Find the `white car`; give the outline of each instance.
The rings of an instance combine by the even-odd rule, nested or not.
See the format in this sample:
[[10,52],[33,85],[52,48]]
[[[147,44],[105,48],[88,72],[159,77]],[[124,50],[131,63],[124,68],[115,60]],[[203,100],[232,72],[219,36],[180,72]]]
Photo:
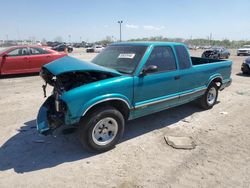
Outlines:
[[92,52],[99,53],[105,48],[101,45],[94,45],[94,46],[87,48],[86,51],[87,53]]
[[237,56],[244,55],[250,55],[250,45],[244,45],[243,47],[238,49],[237,52]]
[[95,53],[99,53],[105,48],[101,45],[95,45],[94,47],[94,51]]

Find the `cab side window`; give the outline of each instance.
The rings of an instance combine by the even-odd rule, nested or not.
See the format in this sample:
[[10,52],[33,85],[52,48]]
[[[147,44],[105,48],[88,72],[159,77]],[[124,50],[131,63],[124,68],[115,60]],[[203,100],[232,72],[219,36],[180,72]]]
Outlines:
[[49,53],[48,52],[40,48],[35,48],[31,47],[30,50],[30,54],[33,55],[45,54]]
[[158,70],[157,72],[161,72],[168,71],[176,70],[176,63],[174,55],[171,47],[165,46],[156,46],[152,51],[145,65],[145,67],[147,67],[151,65],[153,65],[157,66]]
[[181,46],[175,46],[175,48],[179,64],[180,69],[183,70],[181,69],[186,69],[190,68],[191,64],[190,59],[190,57],[185,47],[180,45]]

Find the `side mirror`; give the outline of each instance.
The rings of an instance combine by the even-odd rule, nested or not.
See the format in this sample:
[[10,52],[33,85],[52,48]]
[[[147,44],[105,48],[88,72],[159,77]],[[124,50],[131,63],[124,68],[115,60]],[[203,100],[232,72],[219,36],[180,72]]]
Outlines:
[[4,58],[8,57],[8,55],[9,54],[5,53],[3,54],[2,55],[3,59]]
[[158,67],[155,65],[151,65],[143,69],[140,75],[143,76],[144,76],[149,73],[153,73],[158,71]]

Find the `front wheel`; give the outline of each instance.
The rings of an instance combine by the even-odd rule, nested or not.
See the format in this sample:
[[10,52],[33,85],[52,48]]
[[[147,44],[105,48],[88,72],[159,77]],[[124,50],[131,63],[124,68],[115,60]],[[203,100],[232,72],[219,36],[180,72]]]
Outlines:
[[88,115],[88,117],[80,121],[79,134],[80,141],[85,148],[93,150],[100,152],[103,152],[108,150],[114,147],[119,141],[123,134],[124,130],[124,118],[122,114],[116,109],[112,107],[102,107]]
[[212,83],[207,89],[205,93],[200,99],[200,106],[205,109],[208,110],[206,109],[211,109],[217,101],[218,95],[218,86],[214,83]]

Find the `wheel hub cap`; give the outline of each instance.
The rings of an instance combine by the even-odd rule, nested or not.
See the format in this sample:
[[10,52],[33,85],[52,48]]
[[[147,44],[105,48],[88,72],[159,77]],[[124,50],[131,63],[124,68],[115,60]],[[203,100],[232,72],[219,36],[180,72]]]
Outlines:
[[213,87],[209,89],[211,90],[208,91],[207,98],[207,102],[209,105],[213,105],[216,99],[216,94],[217,96],[216,89]]
[[95,144],[103,146],[104,145],[106,145],[113,141],[113,140],[116,136],[118,131],[118,125],[117,121],[114,118],[108,117],[101,119],[95,126],[92,132],[92,138]]

